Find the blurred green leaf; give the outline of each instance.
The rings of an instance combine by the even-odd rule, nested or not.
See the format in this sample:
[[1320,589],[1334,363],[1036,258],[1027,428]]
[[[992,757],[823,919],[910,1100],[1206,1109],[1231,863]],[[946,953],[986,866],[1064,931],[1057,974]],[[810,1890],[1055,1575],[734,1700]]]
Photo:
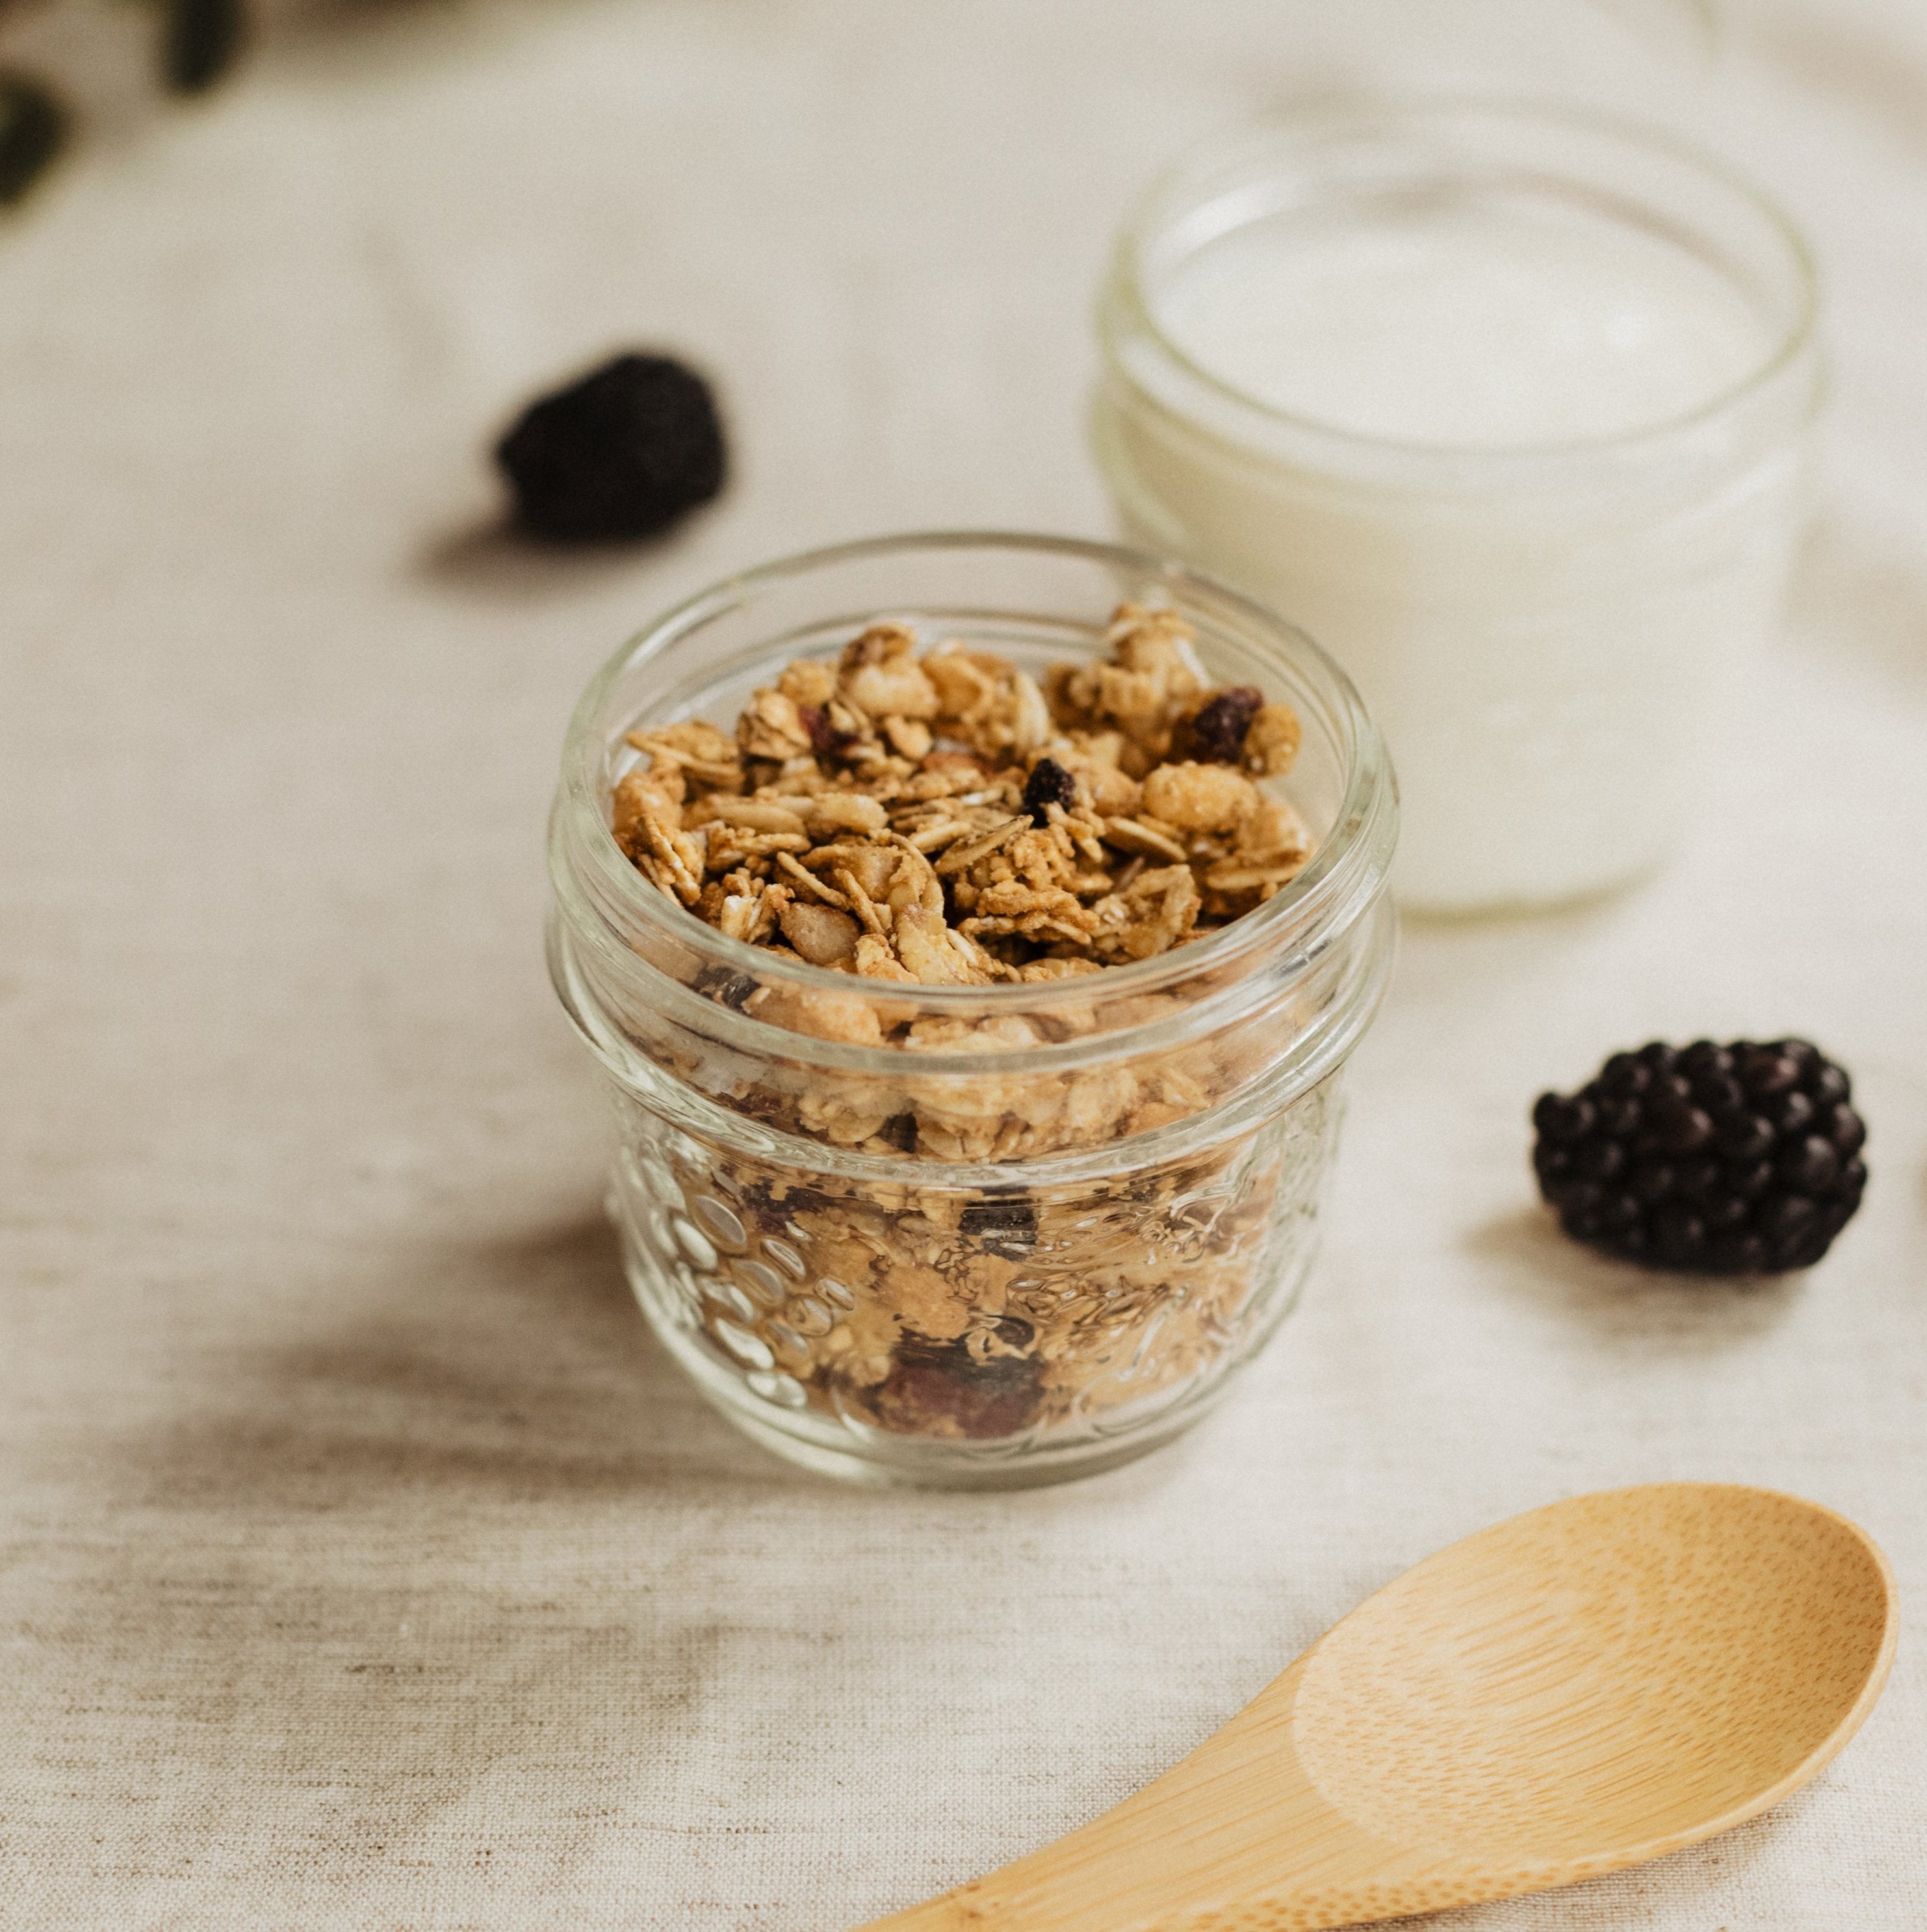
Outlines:
[[20,73],[0,70],[0,206],[17,202],[62,147],[68,130],[69,116],[56,98],[41,84]]
[[197,94],[212,86],[229,71],[245,38],[247,23],[244,0],[167,0],[163,34],[162,64],[167,84],[173,92]]

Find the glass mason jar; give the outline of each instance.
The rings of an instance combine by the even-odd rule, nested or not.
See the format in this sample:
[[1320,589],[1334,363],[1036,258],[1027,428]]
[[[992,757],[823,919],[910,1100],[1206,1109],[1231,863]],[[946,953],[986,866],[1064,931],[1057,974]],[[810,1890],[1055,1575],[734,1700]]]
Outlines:
[[1823,383],[1811,264],[1790,223],[1756,190],[1669,139],[1577,112],[1464,105],[1357,104],[1303,110],[1205,146],[1154,189],[1124,230],[1098,313],[1105,368],[1093,411],[1094,445],[1129,538],[1221,576],[1307,625],[1355,677],[1398,764],[1405,815],[1394,889],[1406,905],[1453,911],[1559,902],[1622,884],[1655,866],[1685,825],[1732,687],[1775,617],[1808,504],[1813,423]]
[[[1307,1272],[1337,1126],[1338,1071],[1374,1012],[1389,968],[1393,922],[1382,887],[1396,833],[1396,792],[1377,735],[1346,677],[1299,632],[1235,593],[1172,565],[1103,544],[1022,536],[959,535],[877,540],[781,562],[729,580],[671,610],[613,657],[587,689],[569,728],[550,836],[551,974],[566,1010],[605,1072],[616,1134],[611,1204],[636,1298],[662,1343],[716,1406],[758,1442],[809,1468],[872,1482],[1013,1487],[1080,1474],[1130,1459],[1188,1426],[1287,1312]],[[1318,840],[1306,868],[1256,911],[1163,955],[1072,979],[985,987],[890,983],[819,968],[728,937],[684,910],[636,871],[610,832],[611,788],[630,764],[629,728],[697,717],[730,724],[749,694],[798,656],[830,656],[878,616],[999,653],[1025,670],[1099,652],[1112,606],[1124,598],[1172,605],[1196,628],[1201,664],[1213,680],[1254,685],[1298,710],[1304,743],[1283,789]]]

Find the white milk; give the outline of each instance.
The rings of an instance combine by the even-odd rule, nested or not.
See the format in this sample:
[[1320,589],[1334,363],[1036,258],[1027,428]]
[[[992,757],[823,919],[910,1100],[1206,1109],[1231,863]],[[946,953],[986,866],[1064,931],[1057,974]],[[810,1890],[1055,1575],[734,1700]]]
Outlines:
[[1726,276],[1663,238],[1586,212],[1492,198],[1421,208],[1361,208],[1343,220],[1280,216],[1239,228],[1198,252],[1155,303],[1157,317],[1174,346],[1220,380],[1268,407],[1360,436],[1466,451],[1543,447],[1649,428],[1683,415],[1734,387],[1763,363],[1773,344],[1763,316]]
[[[1110,365],[1095,418],[1098,450],[1133,536],[1236,581],[1307,629],[1350,670],[1391,746],[1405,803],[1397,886],[1408,904],[1451,910],[1555,902],[1616,884],[1650,868],[1687,821],[1721,697],[1773,617],[1797,531],[1815,378],[1810,341],[1787,362],[1789,299],[1764,268],[1805,284],[1796,245],[1750,195],[1662,148],[1658,170],[1598,178],[1619,134],[1496,115],[1497,139],[1421,142],[1403,160],[1379,113],[1367,158],[1334,187],[1330,130],[1307,162],[1286,133],[1247,140],[1243,170],[1214,160],[1199,192],[1170,189],[1127,243],[1103,318]],[[1652,206],[1667,170],[1683,170],[1694,194]]]

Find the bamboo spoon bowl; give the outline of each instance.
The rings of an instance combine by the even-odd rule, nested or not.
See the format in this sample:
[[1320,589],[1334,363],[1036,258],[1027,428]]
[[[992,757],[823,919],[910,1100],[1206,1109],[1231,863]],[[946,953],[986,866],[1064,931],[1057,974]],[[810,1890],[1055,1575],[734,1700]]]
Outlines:
[[1048,1846],[952,1892],[875,1923],[864,1932],[1312,1932],[1559,1886],[1659,1856],[1750,1820],[1814,1776],[1852,1736],[1884,1688],[1898,1635],[1896,1590],[1881,1551],[1856,1526],[1814,1503],[1743,1486],[1674,1483],[1589,1494],[1527,1513],[1462,1540],[1416,1565],[1352,1612],[1203,1745],[1120,1806]]

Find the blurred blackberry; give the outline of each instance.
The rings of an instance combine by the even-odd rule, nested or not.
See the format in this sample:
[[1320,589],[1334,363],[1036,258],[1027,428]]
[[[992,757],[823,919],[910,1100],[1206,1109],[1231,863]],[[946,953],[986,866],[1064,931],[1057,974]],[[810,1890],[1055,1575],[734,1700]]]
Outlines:
[[695,373],[668,358],[627,353],[530,406],[500,442],[495,457],[512,488],[518,520],[539,537],[571,542],[643,538],[659,532],[686,512],[716,496],[725,478],[725,450],[721,427],[710,389]]
[[0,68],[0,208],[20,200],[59,152],[70,132],[71,118],[68,110],[50,90],[27,75]]
[[240,52],[249,28],[245,0],[167,0],[161,53],[162,72],[167,86],[175,93],[191,94],[206,92],[227,74]]
[[1610,1058],[1592,1080],[1571,1096],[1546,1093],[1535,1103],[1534,1165],[1541,1192],[1569,1235],[1609,1254],[1649,1267],[1715,1275],[1770,1274],[1814,1264],[1858,1208],[1865,1183],[1864,1123],[1851,1106],[1849,1076],[1805,1040],[1784,1040],[1769,1043],[1697,1042],[1681,1050],[1659,1042]]

